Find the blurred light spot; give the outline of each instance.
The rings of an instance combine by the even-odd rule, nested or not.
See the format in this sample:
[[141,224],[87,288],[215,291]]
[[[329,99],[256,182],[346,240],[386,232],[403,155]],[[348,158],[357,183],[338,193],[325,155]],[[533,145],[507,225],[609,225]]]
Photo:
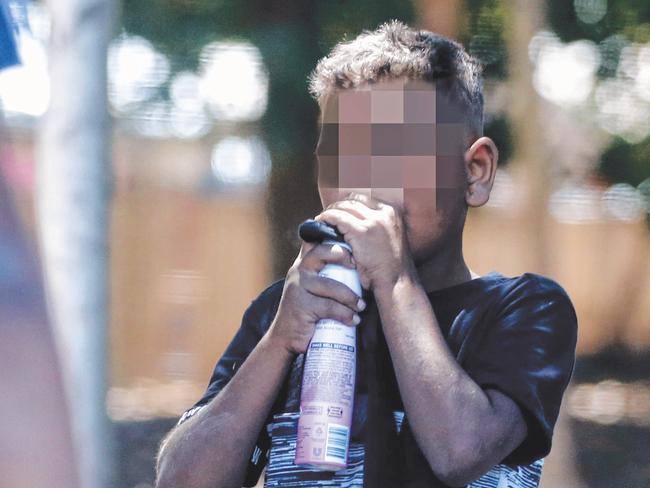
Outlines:
[[650,386],[647,382],[641,381],[625,383],[610,379],[593,384],[581,384],[569,390],[568,401],[568,410],[570,415],[578,420],[594,422],[605,425],[620,424],[633,424],[639,426],[650,426]]
[[[650,134],[650,44],[631,44],[621,35],[613,35],[602,41],[598,46],[586,39],[564,45],[554,33],[540,30],[532,38],[528,47],[529,58],[535,66],[533,83],[539,95],[561,106],[582,106],[588,111],[595,111],[593,117],[602,129],[613,135],[618,135],[630,143],[638,143]],[[605,79],[597,82],[596,75],[598,69]],[[583,6],[596,5],[592,2],[583,2]]]
[[633,79],[637,76],[639,68],[638,64],[640,48],[639,44],[627,44],[621,51],[619,62],[618,73],[619,76],[626,76]]
[[607,214],[615,219],[628,221],[637,219],[642,217],[644,209],[644,203],[642,197],[634,187],[626,183],[614,184],[604,192],[602,196],[602,200],[604,208]]
[[183,71],[176,74],[170,85],[170,97],[173,103],[176,105],[195,110],[203,109],[203,102],[200,96],[199,89],[200,79],[196,74],[188,71]]
[[650,104],[636,95],[634,81],[628,78],[617,78],[601,81],[595,91],[595,101],[597,109],[596,119],[600,127],[612,134],[619,135],[631,143],[637,143],[644,139],[650,132]]
[[44,114],[48,107],[50,98],[50,90],[47,57],[43,43],[35,38],[27,31],[20,29],[16,40],[21,61],[20,65],[0,71],[0,105],[8,116],[21,114],[33,117],[38,117]]
[[263,141],[257,137],[244,138],[232,136],[224,139],[214,146],[211,163],[213,172],[218,181],[227,185],[256,185],[266,182],[270,170],[271,162],[269,153]]
[[170,126],[171,132],[174,136],[185,139],[202,137],[209,132],[211,125],[206,114],[202,110],[198,111],[190,110],[186,107],[180,107],[174,104],[172,107],[169,115],[170,119]]
[[122,35],[110,44],[108,55],[109,92],[109,99],[113,107],[119,111],[129,111],[134,109],[136,105],[147,100],[153,96],[158,88],[168,79],[170,70],[167,58],[156,50],[148,40],[138,36]]
[[568,182],[550,196],[548,205],[550,214],[558,221],[564,223],[582,223],[595,221],[601,218],[600,205],[601,192],[595,189]]
[[533,78],[534,85],[539,94],[545,98],[559,105],[575,105],[583,103],[589,96],[593,88],[595,77],[595,73],[599,65],[599,51],[593,42],[586,40],[575,41],[565,45],[548,39],[547,42],[542,42],[536,57],[537,62]]
[[[25,2],[21,5],[27,8],[20,8],[11,9],[12,18],[16,19],[21,27],[30,32],[35,39],[45,42],[49,39],[51,24],[49,12],[45,4],[40,2]],[[27,13],[27,18],[18,18],[13,15],[21,11]],[[10,2],[10,7],[14,5],[20,5],[20,3]]]
[[647,178],[638,185],[637,189],[644,203],[644,208],[646,213],[650,214],[650,178]]
[[609,73],[615,73],[619,63],[620,55],[623,49],[627,45],[627,41],[625,37],[619,34],[610,36],[600,42],[599,46],[601,65],[601,67]]
[[169,123],[170,113],[170,102],[153,102],[145,104],[139,111],[133,121],[133,126],[137,132],[144,136],[154,138],[167,138],[171,136],[171,128]]
[[550,31],[546,31],[542,30],[537,32],[531,39],[529,43],[528,50],[529,58],[532,64],[536,64],[541,51],[549,48],[556,48],[562,45],[556,34]]
[[208,45],[202,50],[200,57],[201,72],[200,91],[202,96],[217,119],[237,121],[251,121],[259,119],[265,112],[267,104],[268,76],[263,64],[261,55],[258,49],[249,43],[214,42]]
[[637,74],[635,80],[635,88],[637,95],[646,101],[650,102],[650,44],[647,44],[639,50],[637,58]]
[[574,0],[574,9],[579,20],[588,24],[593,24],[599,22],[607,13],[607,0]]
[[172,133],[176,136],[182,138],[196,138],[201,137],[207,133],[211,127],[211,123],[204,109],[204,103],[200,96],[199,89],[200,79],[196,74],[185,71],[177,74],[172,81],[170,88],[170,97],[172,101],[172,106],[170,114],[170,124]]

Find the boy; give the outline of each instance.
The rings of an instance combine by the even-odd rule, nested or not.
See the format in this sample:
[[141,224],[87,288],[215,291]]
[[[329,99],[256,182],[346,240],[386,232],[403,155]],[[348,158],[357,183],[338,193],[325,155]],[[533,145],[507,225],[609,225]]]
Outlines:
[[[479,65],[457,43],[426,31],[417,31],[395,20],[338,46],[319,63],[310,78],[310,89],[321,109],[320,136],[316,152],[318,160],[318,188],[324,211],[315,218],[336,226],[353,249],[352,256],[340,247],[304,243],[286,278],[270,285],[247,308],[239,331],[217,364],[205,396],[182,417],[177,428],[164,440],[159,457],[159,486],[253,487],[266,463],[265,486],[445,487],[449,486],[496,487],[538,486],[543,458],[548,454],[561,399],[574,368],[577,322],[571,300],[556,282],[531,272],[510,279],[494,271],[482,277],[467,268],[462,255],[462,232],[468,206],[477,207],[487,202],[495,175],[498,152],[492,140],[482,135],[483,100]],[[294,466],[302,362],[317,320],[332,317],[352,326],[358,325],[358,367],[348,468],[335,473]],[[364,291],[362,298],[343,285],[316,274],[328,262],[357,268]]]

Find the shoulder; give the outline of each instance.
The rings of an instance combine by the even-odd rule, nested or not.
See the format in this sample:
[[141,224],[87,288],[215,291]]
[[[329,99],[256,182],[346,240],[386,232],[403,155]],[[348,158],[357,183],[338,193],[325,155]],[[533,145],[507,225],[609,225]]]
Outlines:
[[284,287],[285,277],[273,282],[260,292],[250,303],[244,314],[244,323],[251,323],[260,329],[258,331],[262,336],[270,325],[277,311]]
[[253,307],[264,307],[277,305],[282,295],[285,279],[286,278],[281,278],[272,283],[259,293],[257,297],[252,300],[251,305]]
[[536,291],[544,294],[561,296],[570,301],[568,294],[564,288],[556,281],[549,277],[535,273],[528,272],[521,275],[520,279],[525,282]]
[[528,272],[521,275],[506,279],[504,283],[504,305],[507,305],[513,301],[524,300],[525,298],[527,304],[532,304],[532,302],[550,302],[557,304],[574,311],[572,302],[566,290],[555,280],[546,276],[536,273]]
[[531,332],[565,336],[566,341],[575,343],[577,334],[577,318],[574,306],[566,290],[556,281],[546,276],[529,272],[518,276],[506,279],[504,283],[503,294],[498,313],[501,318],[500,322],[505,329],[511,329],[515,328],[521,332],[524,327]]

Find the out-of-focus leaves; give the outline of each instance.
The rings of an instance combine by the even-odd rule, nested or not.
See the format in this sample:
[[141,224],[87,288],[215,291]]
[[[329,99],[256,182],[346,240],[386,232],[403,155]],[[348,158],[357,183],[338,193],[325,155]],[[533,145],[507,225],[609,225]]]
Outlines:
[[247,34],[251,27],[250,16],[242,6],[245,2],[226,0],[210,2],[199,0],[178,1],[166,0],[123,0],[121,24],[128,33],[140,35],[151,42],[170,59],[172,72],[197,69],[199,51],[208,43],[218,38],[235,38]]
[[[547,5],[547,20],[551,29],[565,42],[581,39],[588,39],[598,43],[611,35],[622,34],[630,41],[644,43],[650,41],[650,3],[646,0],[624,0],[604,2],[605,14],[599,21],[592,23],[586,23],[577,16],[575,1],[557,0],[548,0]],[[589,6],[589,2],[583,2],[585,8]],[[595,5],[600,2],[590,2]]]
[[319,45],[322,55],[326,54],[335,44],[342,40],[350,40],[354,38],[364,29],[375,29],[380,22],[393,18],[397,18],[409,23],[413,17],[411,2],[401,2],[393,0],[381,1],[362,1],[350,2],[342,0],[317,2],[316,7],[315,20],[321,28],[319,39]]
[[489,119],[486,118],[484,129],[484,135],[493,139],[498,149],[499,153],[498,166],[501,167],[507,166],[512,155],[513,149],[512,132],[508,118],[502,115]]
[[464,0],[464,8],[465,16],[464,21],[460,27],[459,39],[472,55],[479,59],[484,64],[484,77],[502,79],[507,76],[507,53],[503,35],[506,27],[506,8],[501,0]]
[[[122,24],[126,32],[144,37],[169,58],[172,74],[182,70],[196,70],[200,51],[206,44],[218,40],[249,40],[259,48],[270,75],[268,110],[262,122],[266,138],[272,152],[304,152],[315,144],[315,125],[317,108],[307,92],[307,77],[320,58],[345,36],[352,38],[364,29],[373,29],[382,22],[396,17],[410,23],[414,17],[411,3],[392,0],[377,2],[368,0],[348,1],[340,0],[324,2],[289,0],[272,1],[250,0],[122,0]],[[160,97],[167,97],[166,86],[161,86]],[[284,157],[273,157],[274,161],[282,161]]]
[[[216,41],[240,39],[252,42],[260,51],[269,75],[268,107],[260,123],[265,141],[269,148],[273,165],[270,183],[268,208],[273,225],[271,240],[274,244],[274,275],[284,275],[296,254],[289,244],[294,245],[296,224],[318,208],[317,193],[311,184],[314,164],[312,153],[318,136],[316,132],[318,107],[308,94],[307,78],[319,59],[347,34],[348,38],[356,37],[363,29],[373,29],[383,22],[395,17],[411,24],[414,16],[412,3],[399,0],[329,0],[325,2],[312,0],[123,0],[122,23],[127,33],[143,36],[169,58],[171,69],[170,80],[178,70],[197,70],[199,53],[206,44]],[[159,96],[168,97],[166,86],[161,86]]]
[[613,183],[627,183],[636,186],[646,179],[650,177],[650,136],[639,143],[632,144],[619,137],[615,137],[602,155],[598,169],[601,174]]

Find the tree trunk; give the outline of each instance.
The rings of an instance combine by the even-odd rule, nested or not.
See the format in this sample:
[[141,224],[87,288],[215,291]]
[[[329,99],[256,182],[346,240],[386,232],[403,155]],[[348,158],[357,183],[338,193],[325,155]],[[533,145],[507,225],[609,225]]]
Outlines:
[[[513,169],[522,175],[517,179],[524,183],[525,207],[525,236],[530,255],[531,271],[543,274],[548,273],[549,227],[547,207],[551,180],[551,162],[545,149],[540,141],[541,126],[538,96],[532,84],[532,67],[529,59],[528,48],[531,38],[542,27],[543,5],[540,0],[507,0],[509,27],[505,37],[508,53],[508,62],[510,93],[510,117],[514,130],[514,154]],[[546,458],[540,487],[568,486],[579,488],[582,484],[577,473],[573,440],[566,410],[569,389],[566,390],[559,418],[554,431],[552,453]]]
[[80,468],[81,486],[85,488],[105,488],[109,486],[111,434],[105,408],[109,273],[108,258],[109,196],[109,119],[106,106],[107,92],[106,62],[108,45],[112,32],[113,6],[111,0],[48,1],[52,24],[50,47],[51,102],[41,130],[38,151],[38,175],[37,202],[39,230],[44,264],[48,302],[60,355],[73,424],[73,437]]
[[541,129],[538,96],[532,84],[533,69],[529,59],[528,46],[533,35],[541,28],[542,12],[542,5],[540,1],[508,0],[509,28],[505,36],[508,53],[508,83],[510,87],[510,117],[514,131],[514,153],[513,170],[519,173],[525,188],[523,193],[526,197],[525,206],[525,236],[532,266],[531,271],[543,273],[548,271],[548,220],[547,205],[549,194],[551,162],[548,157],[548,153],[540,142]]
[[453,39],[457,39],[459,22],[459,6],[460,0],[449,0],[433,2],[426,0],[414,0],[413,4],[416,11],[417,18],[417,22],[413,27],[422,28],[434,32]]

